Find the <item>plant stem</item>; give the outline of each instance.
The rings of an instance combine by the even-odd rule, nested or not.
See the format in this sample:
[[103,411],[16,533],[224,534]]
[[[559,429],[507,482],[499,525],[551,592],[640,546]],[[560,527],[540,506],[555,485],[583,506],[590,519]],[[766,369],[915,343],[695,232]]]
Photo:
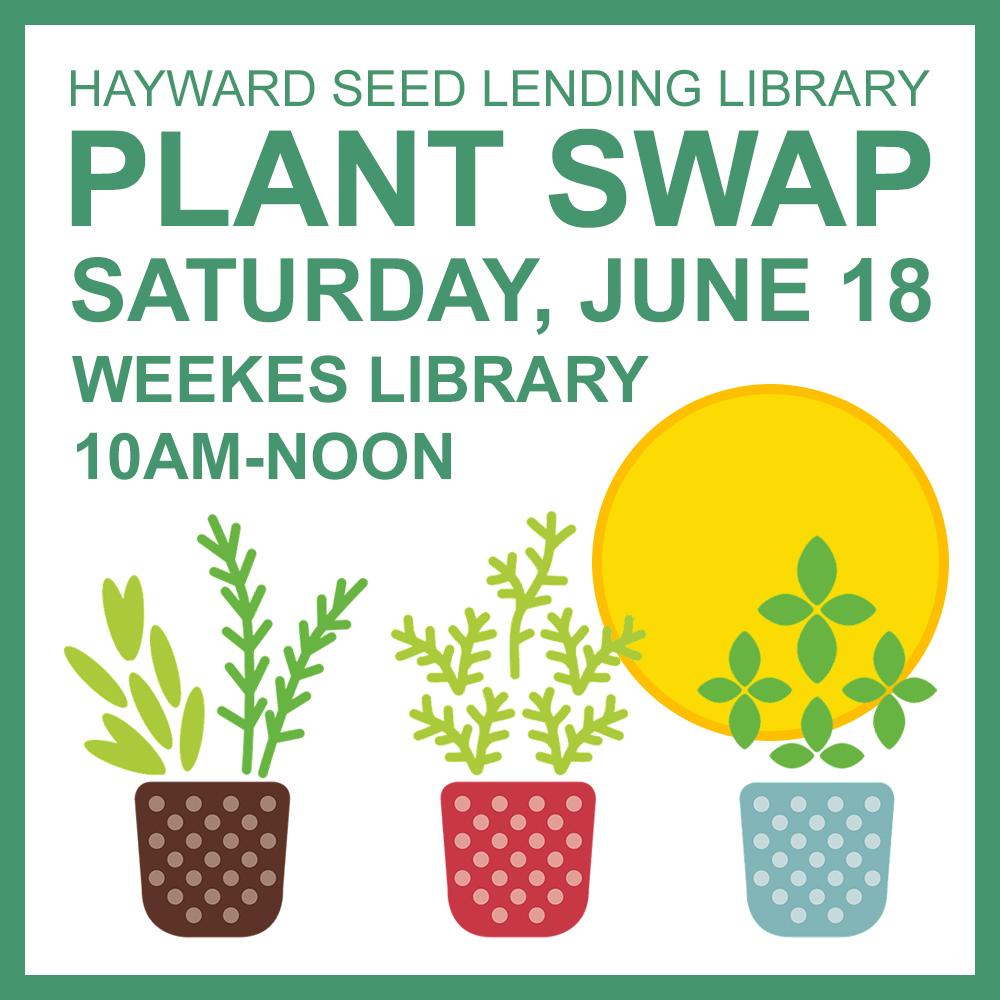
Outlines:
[[299,681],[305,676],[311,658],[323,645],[318,641],[328,630],[323,622],[318,622],[316,628],[303,637],[298,657],[290,656],[291,650],[286,648],[286,657],[289,679],[277,689],[276,706],[274,713],[269,715],[267,728],[268,736],[262,756],[258,773],[261,778],[267,777],[277,745],[281,742],[285,721],[290,711],[295,707],[296,693]]
[[559,542],[551,536],[547,536],[544,541],[543,550],[540,561],[536,566],[536,573],[529,587],[525,590],[523,599],[516,602],[511,622],[509,652],[510,677],[515,680],[520,677],[520,648],[528,637],[521,628],[525,613],[536,605],[535,600],[547,579],[553,561],[555,550]]
[[216,515],[210,515],[208,520],[212,536],[198,535],[198,542],[220,561],[223,568],[216,566],[209,569],[210,575],[224,583],[220,593],[241,624],[239,632],[227,626],[221,631],[227,640],[242,651],[242,672],[232,661],[225,664],[226,671],[243,694],[243,716],[224,706],[217,708],[218,714],[242,730],[242,773],[250,775],[254,766],[254,730],[266,706],[266,699],[257,699],[257,690],[268,665],[268,657],[257,658],[257,651],[273,624],[266,618],[255,631],[254,620],[267,589],[260,584],[250,593],[250,577],[257,553],[251,548],[246,551],[241,563],[239,546],[241,534],[240,524],[234,523],[227,535]]
[[[244,690],[244,701],[243,716],[245,720],[252,720],[256,702],[256,690],[250,683],[256,669],[256,648],[253,641],[255,634],[253,622],[253,613],[246,610],[250,607],[250,597],[247,586],[236,557],[236,547],[222,554],[227,569],[232,578],[238,606],[243,610],[237,611],[241,626],[241,633],[243,656],[243,674],[247,681]],[[249,775],[253,769],[254,743],[254,725],[248,724],[243,727],[242,760],[242,773]]]
[[[253,770],[253,759],[254,727],[248,725],[243,731],[242,762],[242,772],[248,776]],[[244,718],[251,718],[255,704],[255,692],[249,690],[244,693]],[[253,653],[244,652],[244,676],[250,676],[255,666],[254,661],[255,657]],[[253,634],[253,627],[249,619],[242,619],[244,642]]]
[[520,665],[519,650],[523,641],[520,636],[520,628],[526,608],[518,604],[512,617],[509,644],[509,666],[511,679],[517,680],[520,675]]
[[267,778],[269,771],[277,744],[277,740],[269,736],[261,760],[260,766],[258,772],[259,778]]

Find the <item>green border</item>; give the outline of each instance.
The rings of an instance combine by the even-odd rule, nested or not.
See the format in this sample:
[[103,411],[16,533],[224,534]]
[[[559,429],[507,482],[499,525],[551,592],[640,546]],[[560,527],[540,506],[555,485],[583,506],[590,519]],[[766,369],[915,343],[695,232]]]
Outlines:
[[[922,0],[847,0],[824,6],[786,0],[721,0],[692,6],[656,0],[620,0],[612,6],[592,0],[507,0],[500,12],[463,0],[389,0],[352,7],[322,0],[285,0],[279,5],[253,0],[175,0],[161,7],[124,0],[33,0],[0,0],[0,50],[11,89],[0,112],[14,141],[0,164],[6,197],[3,206],[2,290],[7,306],[7,361],[2,365],[3,465],[19,474],[16,484],[6,482],[2,502],[6,530],[0,533],[0,557],[3,561],[3,633],[12,637],[8,671],[23,705],[23,676],[15,667],[24,657],[24,380],[24,218],[18,193],[24,190],[24,25],[32,24],[724,24],[976,24],[976,173],[987,179],[998,164],[997,114],[988,99],[999,41],[1000,2],[957,0],[944,4]],[[992,932],[1000,926],[995,910],[999,898],[996,861],[977,869],[976,977],[797,977],[777,975],[699,983],[699,977],[535,977],[232,977],[243,998],[270,996],[277,989],[318,996],[347,988],[352,996],[378,996],[403,988],[410,996],[506,998],[513,992],[544,995],[554,988],[572,989],[581,996],[602,995],[611,988],[629,996],[658,997],[679,978],[695,993],[736,989],[744,996],[821,998],[860,989],[881,994],[892,985],[920,997],[937,995],[941,989],[978,992],[981,984],[997,996],[997,947]],[[977,384],[977,509],[987,512],[1000,508],[1000,484],[991,434],[998,426],[1000,396],[991,382],[1000,362],[992,292],[1000,256],[997,248],[998,198],[996,185],[987,180],[976,192]],[[5,890],[0,907],[0,981],[7,996],[48,996],[63,989],[76,995],[175,997],[179,989],[213,996],[222,984],[220,977],[51,977],[24,975],[24,885],[8,862],[7,874],[17,887]],[[977,840],[994,836],[998,809],[990,743],[991,706],[997,704],[999,671],[986,640],[1000,593],[996,572],[999,528],[989,515],[977,520],[977,648],[977,798],[983,793],[977,813]],[[24,715],[17,724],[1,727],[5,760],[19,762],[9,793],[16,791],[24,818]],[[7,859],[24,856],[24,827],[7,814],[0,828],[0,844]],[[927,859],[930,877],[949,878],[945,856]]]

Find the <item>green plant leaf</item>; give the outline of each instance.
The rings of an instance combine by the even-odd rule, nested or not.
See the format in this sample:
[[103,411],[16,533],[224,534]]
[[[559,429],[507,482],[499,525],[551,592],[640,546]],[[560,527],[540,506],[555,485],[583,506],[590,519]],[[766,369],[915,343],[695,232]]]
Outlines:
[[609,625],[602,628],[600,645],[583,644],[590,631],[586,625],[574,629],[572,622],[573,611],[568,607],[560,614],[550,612],[547,616],[552,628],[541,630],[541,638],[557,644],[561,648],[549,649],[545,657],[562,665],[565,669],[554,674],[553,679],[569,686],[575,695],[583,695],[591,684],[611,681],[611,674],[601,668],[615,666],[626,660],[635,661],[641,659],[641,654],[634,646],[646,636],[644,631],[635,629],[633,616],[626,616],[621,632],[616,636]]
[[204,698],[200,688],[196,687],[190,691],[183,710],[179,740],[180,757],[182,766],[185,771],[190,771],[196,762],[200,751],[204,729],[205,711]]
[[799,558],[797,569],[798,580],[804,594],[815,605],[822,603],[828,596],[832,589],[836,579],[837,569],[833,554],[823,539],[817,536],[809,541]]
[[145,680],[138,674],[134,672],[129,675],[129,685],[133,700],[142,720],[150,734],[162,746],[166,749],[170,749],[173,741],[169,723],[162,707],[154,692]]
[[799,636],[797,644],[797,653],[799,662],[808,677],[815,683],[819,683],[826,677],[836,660],[837,646],[835,637],[827,622],[820,615],[814,615],[804,626]]
[[64,651],[67,660],[74,671],[96,694],[117,707],[122,708],[127,707],[127,698],[119,685],[110,674],[87,654],[76,648],[67,646]]
[[729,654],[729,663],[732,674],[742,687],[748,685],[756,675],[761,661],[761,655],[757,644],[751,635],[744,631],[736,639],[731,646]]
[[876,707],[873,719],[873,725],[876,735],[881,743],[887,748],[891,749],[899,742],[905,727],[905,717],[902,707],[897,699],[892,694],[888,694]]
[[773,703],[783,700],[791,691],[791,687],[779,678],[767,677],[758,680],[751,684],[748,690],[749,694],[757,700],[766,703]]
[[729,716],[730,731],[734,739],[741,748],[746,749],[756,738],[760,729],[761,720],[759,712],[755,703],[748,695],[743,694],[735,702]]
[[920,678],[910,677],[898,683],[894,689],[894,694],[907,703],[918,703],[926,700],[936,693],[936,688],[929,682]]
[[498,751],[489,749],[496,743],[509,739],[509,730],[494,728],[500,723],[508,721],[516,716],[514,708],[503,708],[509,697],[506,692],[495,692],[487,686],[483,690],[484,706],[482,710],[474,705],[468,705],[466,711],[476,727],[474,764],[471,768],[474,774],[480,774],[485,767],[502,759],[502,754]]
[[795,769],[803,766],[811,761],[814,756],[813,752],[805,746],[795,743],[787,743],[776,748],[770,755],[773,761],[783,767],[790,769]]
[[154,625],[150,631],[150,651],[156,677],[163,695],[171,706],[175,708],[179,707],[181,698],[181,682],[176,660],[170,644],[163,630],[158,626]]
[[740,686],[728,678],[718,677],[705,682],[698,688],[698,692],[707,699],[715,703],[725,703],[731,701],[741,693]]
[[803,736],[813,751],[818,752],[825,746],[831,735],[833,726],[832,716],[828,707],[822,698],[817,697],[811,700],[804,710],[802,718],[802,728]]
[[125,770],[146,775],[162,775],[166,773],[165,766],[153,748],[148,747],[152,756],[140,758],[117,743],[103,740],[91,740],[84,743],[85,749],[102,761]]
[[105,616],[112,639],[120,655],[127,661],[133,661],[139,653],[142,642],[144,620],[142,587],[137,577],[133,576],[128,581],[123,595],[112,580],[105,579],[102,590],[102,598]]
[[142,774],[157,775],[165,773],[165,767],[157,752],[147,740],[131,726],[116,716],[107,713],[103,717],[104,724],[113,742],[96,740],[88,741],[84,744],[85,748],[95,756],[104,761],[120,768]]
[[852,700],[861,703],[869,703],[877,700],[885,694],[886,687],[873,678],[862,677],[851,681],[843,687],[843,693]]
[[767,620],[777,625],[786,626],[797,624],[806,619],[812,612],[812,606],[797,595],[787,594],[779,594],[765,601],[758,609],[759,613]]
[[893,685],[900,676],[905,665],[905,653],[902,645],[893,632],[886,632],[879,640],[873,654],[873,664],[878,675],[887,686]]
[[841,594],[822,605],[822,613],[832,621],[843,626],[852,626],[865,621],[875,613],[875,607],[865,599],[855,594]]
[[821,759],[830,766],[840,769],[850,768],[858,763],[863,759],[864,755],[857,747],[846,743],[839,743],[827,747],[820,755]]

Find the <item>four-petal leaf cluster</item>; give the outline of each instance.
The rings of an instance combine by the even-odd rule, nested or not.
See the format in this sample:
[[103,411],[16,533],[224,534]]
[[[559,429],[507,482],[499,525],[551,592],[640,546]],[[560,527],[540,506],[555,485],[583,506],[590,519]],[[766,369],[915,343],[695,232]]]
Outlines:
[[905,715],[900,700],[910,703],[924,702],[936,692],[936,687],[921,678],[909,677],[899,680],[905,665],[906,657],[902,644],[892,632],[887,632],[881,637],[873,653],[873,664],[879,680],[869,677],[860,677],[848,683],[842,690],[846,696],[859,703],[877,703],[873,717],[873,727],[877,737],[884,747],[892,749],[899,741],[905,727]]
[[794,626],[805,623],[799,633],[797,648],[798,660],[807,676],[815,683],[823,681],[834,665],[837,654],[836,638],[830,623],[842,626],[853,626],[865,621],[873,615],[876,609],[870,602],[856,594],[844,593],[831,597],[837,575],[837,564],[832,552],[824,540],[818,536],[811,539],[801,553],[797,568],[797,577],[803,596],[785,593],[769,598],[757,609],[766,620],[781,626]]
[[756,702],[773,703],[783,700],[792,690],[786,682],[774,677],[757,678],[761,662],[759,646],[748,632],[743,632],[734,640],[729,653],[729,662],[732,678],[718,677],[710,679],[699,687],[699,693],[708,700],[718,704],[733,702],[729,717],[730,733],[740,747],[746,749],[758,736],[762,720]]
[[[837,639],[832,625],[850,627],[869,620],[877,610],[870,601],[854,593],[834,593],[838,569],[833,552],[823,539],[816,535],[806,545],[798,558],[797,575],[800,593],[781,593],[766,600],[757,610],[767,621],[780,626],[800,626],[796,647],[798,663],[810,681],[818,685],[828,677],[837,659]],[[713,677],[697,688],[701,695],[715,704],[730,704],[728,724],[731,735],[745,749],[758,738],[762,723],[759,703],[779,702],[792,692],[789,685],[777,677],[758,678],[762,653],[750,633],[742,632],[733,643],[729,655],[731,677]],[[861,676],[844,685],[842,693],[857,703],[874,704],[873,723],[876,736],[887,749],[898,744],[906,724],[902,702],[919,703],[934,695],[935,687],[925,680],[909,677],[901,679],[907,661],[901,642],[892,632],[883,634],[872,654],[876,677]],[[783,743],[771,753],[772,760],[786,768],[798,768],[817,758],[836,768],[850,768],[862,760],[864,753],[850,743],[829,744],[835,723],[829,707],[822,697],[813,697],[806,706],[801,719],[802,743]]]

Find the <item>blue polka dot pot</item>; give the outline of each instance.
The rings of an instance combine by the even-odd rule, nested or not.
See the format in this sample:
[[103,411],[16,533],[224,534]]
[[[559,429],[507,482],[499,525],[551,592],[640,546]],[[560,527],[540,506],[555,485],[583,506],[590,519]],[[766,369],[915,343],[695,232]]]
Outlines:
[[765,930],[776,935],[802,937],[855,935],[872,927],[882,914],[886,900],[894,797],[889,786],[879,783],[757,783],[746,786],[740,794],[748,904],[755,921]]

